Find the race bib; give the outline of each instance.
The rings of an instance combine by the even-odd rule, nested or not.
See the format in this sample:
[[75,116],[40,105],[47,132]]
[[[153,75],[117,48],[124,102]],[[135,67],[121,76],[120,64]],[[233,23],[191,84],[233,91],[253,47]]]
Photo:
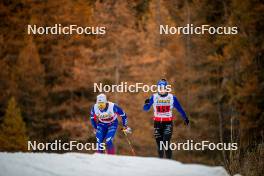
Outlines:
[[170,112],[170,106],[156,106],[156,112],[161,113],[165,113]]

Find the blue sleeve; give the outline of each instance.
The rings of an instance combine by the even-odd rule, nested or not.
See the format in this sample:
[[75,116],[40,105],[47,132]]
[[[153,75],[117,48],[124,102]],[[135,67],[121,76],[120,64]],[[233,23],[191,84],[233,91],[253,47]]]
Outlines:
[[97,129],[96,116],[95,115],[94,106],[93,106],[90,112],[90,120],[93,127],[93,128]]
[[144,104],[143,109],[144,111],[148,111],[151,107],[153,104],[154,100],[153,99],[153,95],[149,98],[150,100],[148,104]]
[[122,123],[124,127],[126,127],[128,122],[127,123],[127,118],[126,114],[119,106],[115,104],[114,107],[114,113],[117,113],[120,117],[121,115],[122,121]]
[[173,96],[173,104],[174,108],[176,108],[179,113],[180,113],[183,120],[186,121],[188,118],[185,112],[181,106],[179,102],[176,97],[177,96]]

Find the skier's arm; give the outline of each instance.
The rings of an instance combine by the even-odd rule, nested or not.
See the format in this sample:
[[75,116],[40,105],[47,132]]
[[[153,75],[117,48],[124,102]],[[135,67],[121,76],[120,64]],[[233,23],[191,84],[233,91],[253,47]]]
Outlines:
[[92,125],[94,129],[97,129],[96,117],[94,109],[94,106],[93,106],[90,113],[90,120]]
[[185,112],[181,106],[179,102],[176,97],[177,96],[173,96],[173,104],[174,108],[176,108],[181,115],[182,118],[186,123],[188,126],[189,120]]
[[151,97],[145,100],[145,105],[144,103],[143,109],[144,111],[148,111],[151,107],[153,104],[153,94]]
[[114,107],[114,113],[117,113],[122,119],[122,123],[124,127],[126,127],[128,122],[127,123],[127,118],[126,114],[120,107],[115,104]]

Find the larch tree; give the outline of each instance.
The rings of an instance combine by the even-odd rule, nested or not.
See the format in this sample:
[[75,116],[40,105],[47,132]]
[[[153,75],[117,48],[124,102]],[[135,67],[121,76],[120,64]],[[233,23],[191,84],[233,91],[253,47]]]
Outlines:
[[8,102],[8,104],[3,121],[0,126],[0,150],[3,151],[8,151],[12,152],[17,151],[27,151],[27,145],[28,139],[25,122],[23,120],[20,109],[18,106],[14,97],[12,97]]
[[38,50],[33,40],[33,36],[29,36],[25,42],[25,47],[21,51],[17,60],[16,65],[11,69],[14,69],[15,76],[15,80],[17,84],[17,94],[18,98],[17,99],[22,109],[22,114],[25,118],[27,125],[30,130],[29,136],[33,138],[45,138],[44,130],[46,122],[44,118],[46,107],[45,100],[47,93],[45,87],[45,75],[44,68],[40,60]]

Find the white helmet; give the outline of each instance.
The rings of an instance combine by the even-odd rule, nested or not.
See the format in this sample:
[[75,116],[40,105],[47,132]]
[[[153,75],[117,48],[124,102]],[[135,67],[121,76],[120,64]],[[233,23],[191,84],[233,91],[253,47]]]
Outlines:
[[107,100],[106,95],[102,93],[103,94],[99,94],[97,97],[96,103],[107,103]]

